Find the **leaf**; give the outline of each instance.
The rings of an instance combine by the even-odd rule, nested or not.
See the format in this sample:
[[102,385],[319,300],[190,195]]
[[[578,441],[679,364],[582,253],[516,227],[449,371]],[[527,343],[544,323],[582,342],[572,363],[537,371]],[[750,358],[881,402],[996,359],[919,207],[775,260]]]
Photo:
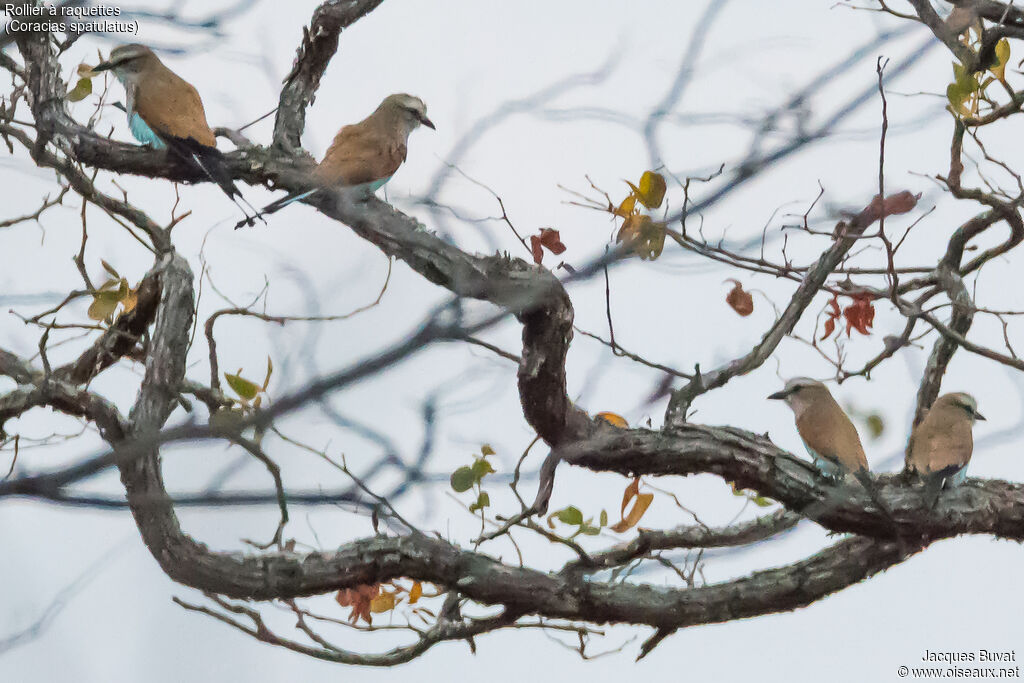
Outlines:
[[556,518],[562,523],[573,526],[580,526],[583,522],[583,516],[581,511],[574,506],[569,506],[552,514],[552,517]]
[[607,526],[608,522],[608,515],[606,510],[602,509],[599,518],[599,523],[600,527]]
[[754,496],[750,498],[753,503],[759,507],[770,507],[775,502],[768,498],[761,496]]
[[541,242],[539,237],[531,234],[530,239],[531,250],[534,262],[539,265],[542,263],[543,257],[543,251]]
[[267,363],[267,369],[266,374],[261,390],[262,392],[266,392],[273,371],[273,367],[272,360],[268,354]]
[[922,193],[915,194],[905,190],[898,193],[887,196],[883,201],[878,194],[873,198],[871,202],[861,213],[858,217],[861,222],[866,221],[865,225],[869,225],[880,218],[907,213],[916,207]]
[[586,523],[582,524],[577,533],[593,536],[600,534],[600,528],[592,526]]
[[818,340],[823,340],[829,337],[834,332],[836,325],[836,321],[841,317],[841,312],[838,300],[838,295],[833,295],[828,304],[828,311],[825,312],[828,316],[824,325],[824,333]]
[[260,391],[260,387],[253,382],[241,377],[241,367],[237,373],[233,374],[225,373],[225,378],[228,384],[231,388],[239,397],[245,401],[250,401],[254,399]]
[[129,313],[135,309],[138,301],[138,289],[129,289],[124,297],[121,301],[123,311],[121,312],[125,314]]
[[490,502],[489,496],[486,491],[481,491],[476,501],[468,507],[470,512],[475,512],[489,506]]
[[860,294],[853,297],[853,303],[843,310],[843,314],[847,321],[847,335],[850,336],[851,328],[856,330],[864,335],[869,335],[873,323],[874,313],[874,309],[869,295]]
[[66,99],[71,102],[77,102],[82,100],[92,93],[92,84],[90,79],[86,78],[80,78],[74,88],[73,88],[67,92]]
[[101,263],[104,269],[116,280],[121,280],[121,275],[109,263],[102,259],[101,258]]
[[621,521],[610,527],[611,530],[617,533],[621,533],[631,528],[637,524],[643,516],[653,500],[655,494],[651,493],[637,494],[635,503],[628,513]]
[[369,608],[372,613],[381,613],[393,610],[399,601],[395,592],[382,592],[370,600]]
[[885,422],[883,416],[877,413],[871,413],[866,416],[865,421],[869,435],[872,440],[877,440],[884,434],[885,428]]
[[483,458],[479,458],[474,460],[470,468],[473,474],[475,483],[481,481],[485,475],[496,472],[494,468],[488,461]]
[[349,589],[340,589],[335,598],[340,606],[344,607],[348,606],[352,607],[349,620],[352,624],[362,618],[368,624],[372,624],[371,611],[371,603],[378,595],[380,591],[380,583],[360,585]]
[[994,63],[988,68],[999,81],[1005,81],[1005,72],[1006,66],[1009,61],[1011,51],[1009,42],[1007,38],[1003,38],[997,42],[994,52]]
[[423,592],[422,583],[419,581],[414,581],[410,589],[409,594],[409,598],[408,600],[409,604],[413,604],[417,603],[421,596]]
[[614,427],[625,429],[628,429],[628,422],[618,414],[610,412],[600,412],[595,415],[595,420],[601,420]]
[[639,486],[640,482],[639,478],[635,478],[631,482],[625,489],[620,511],[620,516],[625,516],[625,511],[629,503],[638,493]]
[[476,483],[477,479],[476,475],[470,467],[463,466],[454,471],[450,478],[450,482],[451,486],[455,491],[460,493],[469,490]]
[[626,181],[632,191],[632,196],[643,204],[647,209],[654,209],[659,207],[663,201],[666,190],[666,183],[662,175],[652,171],[645,171],[641,178],[639,186],[637,186],[628,181]]
[[495,452],[492,447],[488,444],[484,444],[481,448],[481,454],[485,457],[491,455],[495,455]]
[[91,78],[95,76],[95,72],[93,71],[93,67],[85,63],[80,63],[77,68],[77,74],[82,78]]
[[93,294],[93,300],[88,309],[87,314],[91,320],[102,321],[107,320],[115,311],[122,298],[120,292],[116,291],[99,291]]
[[743,290],[742,284],[738,280],[732,279],[728,279],[735,284],[733,288],[727,295],[726,301],[735,312],[744,317],[749,316],[754,310],[752,295],[748,292]]
[[637,195],[631,192],[620,204],[618,208],[614,209],[612,213],[617,216],[625,218],[635,213],[635,207],[637,199]]
[[649,209],[659,208],[663,201],[666,191],[666,183],[664,178],[661,174],[651,171],[645,171],[641,178],[639,188],[640,201]]
[[660,255],[664,247],[666,224],[662,222],[656,222],[646,215],[635,214],[626,218],[616,237],[616,243],[624,242],[629,246],[644,260],[654,260]]

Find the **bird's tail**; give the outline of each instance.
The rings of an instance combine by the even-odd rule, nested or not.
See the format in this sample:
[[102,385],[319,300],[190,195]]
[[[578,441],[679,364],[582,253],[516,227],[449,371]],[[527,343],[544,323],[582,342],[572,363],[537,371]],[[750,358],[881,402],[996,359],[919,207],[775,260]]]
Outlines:
[[867,492],[869,496],[893,528],[900,555],[904,557],[907,553],[905,543],[900,533],[900,529],[891,510],[882,500],[874,481],[871,478],[867,469],[861,468],[854,472],[854,476],[861,484]]
[[[177,155],[198,168],[204,175],[219,186],[228,198],[232,200],[245,216],[239,225],[254,225],[257,219],[262,220],[261,216],[256,210],[244,197],[233,180],[224,163],[223,154],[215,148],[203,145],[190,138],[184,139],[164,136],[169,148]],[[246,206],[251,211],[252,215],[247,211]]]
[[[317,192],[317,188],[309,190],[292,192],[287,195],[268,204],[261,210],[254,215],[251,219],[257,219],[264,220],[263,217],[278,211],[294,202],[299,201]],[[235,227],[239,228],[243,225],[249,224],[244,220],[238,222]]]
[[926,504],[928,510],[933,510],[937,504],[939,498],[946,478],[944,472],[936,472],[923,475],[925,487],[924,495]]

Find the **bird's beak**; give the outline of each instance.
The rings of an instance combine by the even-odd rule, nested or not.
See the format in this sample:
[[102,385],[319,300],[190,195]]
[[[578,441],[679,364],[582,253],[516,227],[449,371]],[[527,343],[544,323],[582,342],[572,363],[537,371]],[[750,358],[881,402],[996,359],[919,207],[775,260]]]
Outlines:
[[425,116],[418,117],[421,124],[433,130],[437,130],[434,124],[430,119]]
[[109,61],[105,61],[92,68],[92,72],[97,72],[109,70],[113,68],[114,64]]
[[776,392],[768,396],[767,399],[783,400],[788,397],[788,393],[784,390]]
[[974,419],[977,420],[983,421],[987,421],[987,418],[986,418],[981,414],[975,410],[974,415]]

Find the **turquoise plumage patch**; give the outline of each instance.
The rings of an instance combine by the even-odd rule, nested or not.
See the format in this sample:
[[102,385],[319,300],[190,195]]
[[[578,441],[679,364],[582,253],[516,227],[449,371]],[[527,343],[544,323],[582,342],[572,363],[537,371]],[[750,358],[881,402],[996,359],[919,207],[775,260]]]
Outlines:
[[132,134],[140,143],[148,145],[155,149],[165,149],[166,145],[136,112],[128,117],[130,130]]

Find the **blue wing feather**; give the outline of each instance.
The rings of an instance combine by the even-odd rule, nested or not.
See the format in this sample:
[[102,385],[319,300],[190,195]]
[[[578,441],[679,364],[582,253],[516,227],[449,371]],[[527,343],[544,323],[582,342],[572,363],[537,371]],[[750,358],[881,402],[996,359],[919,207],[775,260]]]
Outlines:
[[133,113],[128,116],[129,127],[135,139],[144,144],[149,145],[155,149],[165,149],[166,145],[137,113]]

